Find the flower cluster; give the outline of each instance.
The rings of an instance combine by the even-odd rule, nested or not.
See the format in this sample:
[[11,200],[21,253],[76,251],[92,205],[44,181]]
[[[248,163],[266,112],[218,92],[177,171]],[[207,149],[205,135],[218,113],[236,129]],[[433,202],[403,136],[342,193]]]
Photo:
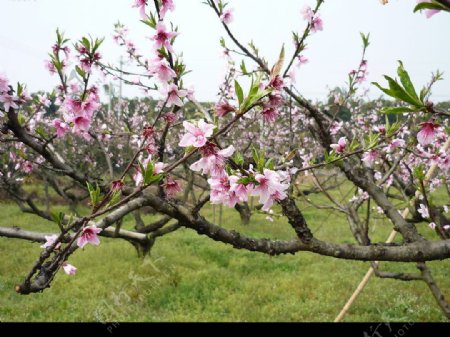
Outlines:
[[233,208],[238,202],[246,202],[249,196],[258,196],[261,204],[264,211],[269,211],[275,201],[283,200],[287,196],[286,192],[289,186],[290,178],[289,174],[282,172],[277,172],[266,168],[256,171],[251,167],[247,170],[232,170],[226,166],[227,159],[231,157],[236,149],[231,145],[225,149],[221,149],[215,144],[208,139],[213,135],[214,125],[206,123],[202,119],[195,125],[188,122],[183,122],[186,132],[181,139],[179,146],[184,147],[191,147],[198,148],[202,158],[190,166],[192,170],[209,176],[208,182],[211,189],[210,196],[212,204],[222,204]]
[[71,97],[67,97],[62,104],[61,108],[62,114],[62,119],[58,118],[53,121],[53,127],[55,128],[57,137],[63,137],[68,131],[72,131],[73,133],[81,136],[87,139],[91,139],[88,132],[91,126],[94,113],[100,106],[100,99],[97,93],[97,88],[92,87],[84,100],[80,99],[82,95],[78,94],[79,87],[75,84],[74,93]]
[[313,32],[322,31],[323,29],[323,22],[319,15],[312,10],[310,6],[306,6],[302,9],[301,13],[303,17],[303,19],[307,21],[310,25],[310,30]]
[[9,82],[6,76],[2,74],[0,74],[0,104],[1,102],[3,106],[2,108],[5,112],[9,112],[10,109],[17,109],[18,107],[19,98],[15,96],[9,94],[10,91]]

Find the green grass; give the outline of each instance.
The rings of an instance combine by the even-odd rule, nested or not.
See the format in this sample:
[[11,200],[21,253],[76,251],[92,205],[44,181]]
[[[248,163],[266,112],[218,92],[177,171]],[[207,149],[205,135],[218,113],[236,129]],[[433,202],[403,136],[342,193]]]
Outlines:
[[[14,286],[22,281],[41,251],[39,244],[0,238],[0,321],[332,321],[350,296],[367,270],[368,263],[334,259],[309,253],[301,253],[294,256],[269,257],[262,254],[236,250],[224,244],[215,242],[188,229],[181,229],[176,232],[158,239],[149,258],[138,258],[133,247],[125,241],[102,238],[100,247],[88,246],[71,257],[70,262],[78,268],[78,274],[72,278],[59,271],[51,288],[40,294],[21,296],[14,292]],[[373,278],[351,309],[345,321],[446,321],[424,282],[406,282]],[[318,238],[335,242],[354,242],[345,220],[340,216],[303,205],[304,212],[312,230]],[[248,235],[284,239],[293,238],[293,232],[284,219],[277,219],[272,223],[265,220],[263,215],[255,215],[250,226],[240,226],[238,214],[233,210],[224,210],[225,227],[237,229]],[[0,226],[19,226],[25,229],[47,232],[53,231],[54,225],[32,215],[24,214],[13,204],[0,204],[1,215]],[[450,297],[450,261],[429,263],[444,294]],[[371,225],[371,235],[377,240],[385,240],[392,227],[386,220],[375,220]],[[382,263],[383,270],[416,272],[414,264],[396,263]],[[212,218],[212,210],[208,206],[202,214]],[[126,217],[125,227],[131,227],[133,222],[131,217]],[[311,196],[318,202],[324,202],[323,197]],[[428,236],[425,223],[420,230]]]

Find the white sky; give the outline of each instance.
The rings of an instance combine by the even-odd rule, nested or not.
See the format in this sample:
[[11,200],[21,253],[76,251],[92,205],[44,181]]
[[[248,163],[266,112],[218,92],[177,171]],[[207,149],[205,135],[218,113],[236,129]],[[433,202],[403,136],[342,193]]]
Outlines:
[[[308,41],[309,48],[305,53],[310,62],[301,68],[297,75],[297,86],[307,98],[323,98],[328,88],[343,85],[349,71],[357,66],[360,56],[361,44],[359,32],[371,33],[371,43],[367,56],[369,63],[369,81],[382,81],[382,73],[394,76],[398,58],[402,60],[417,86],[423,85],[429,80],[431,72],[439,69],[445,72],[446,79],[435,86],[433,98],[437,101],[450,99],[450,14],[440,13],[427,20],[423,14],[412,14],[416,0],[391,0],[388,5],[382,6],[378,0],[328,0],[322,7],[321,16],[324,22],[324,30],[312,35]],[[6,73],[11,80],[27,83],[30,91],[51,89],[57,82],[56,77],[50,77],[43,65],[55,37],[55,28],[59,28],[74,41],[83,35],[104,36],[106,40],[101,51],[106,61],[117,62],[121,51],[112,41],[113,24],[119,20],[129,27],[141,53],[150,53],[152,42],[144,38],[151,35],[151,31],[139,21],[139,12],[131,6],[133,0],[0,0],[0,72]],[[195,86],[198,100],[213,100],[223,74],[224,60],[220,58],[219,38],[224,35],[221,25],[210,9],[199,0],[175,0],[177,11],[167,16],[179,26],[181,34],[175,45],[176,52],[183,52],[185,63],[192,72],[185,81]],[[282,44],[286,43],[288,55],[292,52],[291,34],[293,30],[301,32],[305,24],[299,12],[305,4],[314,5],[314,0],[229,0],[231,7],[235,8],[235,20],[230,26],[243,43],[253,40],[270,63],[275,62]],[[370,96],[379,96],[379,91],[372,87]],[[135,95],[136,91],[125,89],[124,94]]]

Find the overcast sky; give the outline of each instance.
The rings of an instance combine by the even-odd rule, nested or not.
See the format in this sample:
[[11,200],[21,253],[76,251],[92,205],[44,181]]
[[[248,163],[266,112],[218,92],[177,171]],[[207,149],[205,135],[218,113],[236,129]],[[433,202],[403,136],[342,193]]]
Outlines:
[[[445,72],[445,80],[436,85],[433,98],[437,101],[450,100],[450,14],[440,13],[427,20],[423,14],[412,14],[416,0],[391,0],[388,5],[382,6],[378,0],[329,0],[322,6],[321,15],[324,22],[324,30],[312,35],[307,42],[309,47],[304,55],[311,61],[301,68],[297,75],[297,87],[308,98],[322,98],[330,88],[343,84],[349,71],[357,66],[360,56],[361,44],[359,32],[370,32],[371,42],[367,56],[368,61],[369,81],[382,81],[382,74],[395,75],[396,60],[401,59],[415,83],[421,86],[429,80],[431,72],[439,69]],[[101,51],[106,61],[117,62],[121,51],[112,41],[113,24],[119,20],[130,28],[131,34],[138,43],[138,50],[144,54],[151,51],[151,41],[144,39],[152,34],[139,20],[138,10],[131,8],[132,0],[0,0],[0,72],[6,73],[11,80],[27,83],[30,91],[51,89],[57,82],[56,77],[50,77],[43,65],[55,37],[55,30],[58,26],[67,36],[75,40],[83,35],[104,36],[106,40]],[[177,11],[167,16],[179,26],[181,34],[175,45],[176,52],[183,52],[188,69],[194,71],[187,77],[186,82],[195,86],[198,100],[214,100],[218,85],[223,75],[224,60],[220,58],[219,38],[223,35],[222,27],[210,8],[202,4],[202,0],[175,0]],[[286,43],[288,55],[292,50],[292,31],[301,31],[305,24],[301,17],[300,11],[305,4],[314,5],[314,0],[229,0],[230,6],[235,8],[235,19],[230,27],[243,42],[254,41],[271,64],[275,61],[283,42]],[[372,87],[371,96],[379,96],[379,91]],[[125,89],[124,94],[135,95],[136,91]]]

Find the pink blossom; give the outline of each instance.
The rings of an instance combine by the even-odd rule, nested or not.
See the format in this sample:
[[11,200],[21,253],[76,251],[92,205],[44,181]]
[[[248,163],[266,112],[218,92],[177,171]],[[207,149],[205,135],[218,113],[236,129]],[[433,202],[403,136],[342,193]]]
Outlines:
[[160,12],[161,19],[164,19],[165,16],[168,11],[174,11],[175,9],[175,5],[173,1],[174,0],[162,0],[162,6]]
[[264,169],[262,174],[256,174],[255,179],[258,184],[253,188],[252,195],[259,196],[260,198],[259,202],[263,204],[262,210],[267,211],[273,206],[274,201],[282,200],[287,197],[286,191],[289,186],[289,184],[281,182],[280,175],[276,172],[268,169]]
[[279,114],[277,109],[276,109],[272,107],[266,107],[262,112],[263,118],[266,123],[271,123],[275,122]]
[[298,59],[299,62],[298,65],[299,66],[303,64],[305,64],[309,62],[308,58],[304,57],[306,56],[300,55],[299,55],[297,59]]
[[378,152],[375,150],[371,150],[369,151],[364,153],[362,160],[368,167],[372,167],[378,157]]
[[167,112],[163,117],[163,118],[166,122],[168,124],[172,124],[176,122],[177,118],[177,117],[174,113],[170,112]]
[[170,176],[168,176],[165,180],[164,184],[163,185],[165,191],[168,197],[169,196],[170,197],[180,192],[181,192],[182,189],[180,184],[179,181],[178,181],[174,179]]
[[56,129],[56,134],[58,138],[62,138],[69,129],[69,126],[64,122],[59,119],[55,119],[53,122],[53,125]]
[[330,128],[330,133],[331,135],[335,135],[339,132],[343,125],[343,122],[335,122],[337,121],[333,122]]
[[186,121],[183,122],[183,125],[187,133],[184,135],[178,145],[182,147],[186,147],[193,146],[199,148],[203,147],[206,143],[208,138],[212,136],[215,125],[205,123],[202,119],[198,122],[198,126],[195,125]]
[[187,90],[187,98],[191,101],[195,101],[195,90],[193,86],[190,86]]
[[429,122],[421,123],[421,129],[418,133],[417,135],[417,139],[420,144],[424,146],[432,143],[437,135],[437,131],[439,127],[439,125],[434,123],[433,121],[427,121]]
[[18,109],[18,105],[16,103],[17,98],[8,94],[2,94],[4,95],[0,95],[0,102],[3,103],[4,109],[7,113],[11,108],[15,109]]
[[56,69],[53,63],[54,62],[52,62],[48,60],[45,61],[45,66],[46,68],[50,73],[52,75],[56,73]]
[[88,132],[90,128],[91,123],[91,119],[84,115],[79,115],[73,117],[69,119],[69,122],[73,124],[73,132],[76,134],[82,134]]
[[236,108],[231,105],[225,98],[224,100],[223,100],[217,104],[216,104],[215,108],[217,116],[222,117],[228,114],[228,113],[236,111]]
[[72,276],[76,274],[77,268],[70,264],[66,263],[65,262],[62,266],[63,269],[66,274]]
[[268,106],[275,108],[277,108],[283,104],[283,96],[277,93],[270,93],[268,96]]
[[432,229],[434,230],[436,228],[436,224],[433,222],[431,222],[431,224],[430,222],[428,226]]
[[112,190],[115,191],[121,191],[125,185],[123,181],[121,180],[116,180],[112,182]]
[[323,23],[322,19],[318,16],[316,16],[312,19],[311,24],[311,30],[312,32],[316,32],[320,30],[321,32],[323,29]]
[[305,21],[311,22],[314,16],[314,13],[310,6],[305,6],[301,11],[302,16]]
[[[91,93],[85,101],[81,103],[81,108],[84,113],[88,118],[92,118],[93,115],[96,110],[100,107],[99,98],[95,93]],[[91,90],[93,89],[92,87]]]
[[203,174],[209,174],[213,177],[220,176],[224,174],[224,170],[226,158],[231,157],[235,150],[235,149],[231,144],[227,149],[219,150],[214,144],[208,143],[200,149],[201,155],[202,153],[202,158],[190,166],[190,169],[197,172],[201,172]]
[[160,59],[159,61],[156,61],[150,65],[150,69],[149,70],[151,74],[156,74],[159,80],[163,82],[167,82],[176,77],[178,77],[176,73],[169,65],[165,60]]
[[244,202],[248,200],[248,195],[251,191],[251,189],[250,185],[247,186],[243,184],[239,183],[240,177],[236,176],[231,176],[229,177],[230,187],[230,191],[234,193],[235,196],[239,198],[240,202]]
[[345,152],[347,144],[347,141],[345,137],[341,137],[338,141],[338,143],[336,144],[331,144],[330,146],[337,154],[341,154]]
[[394,152],[398,147],[400,147],[404,146],[405,142],[404,140],[400,139],[393,139],[389,144],[387,148],[387,152],[390,153]]
[[208,183],[210,184],[211,189],[210,198],[212,204],[223,204],[229,207],[234,207],[240,200],[236,193],[230,190],[231,188],[229,178],[226,174],[215,178],[208,179]]
[[4,92],[8,92],[9,90],[9,82],[7,78],[4,74],[0,74],[0,93]]
[[234,19],[233,14],[234,9],[228,9],[224,11],[220,17],[221,21],[225,24],[227,25],[231,23],[233,20]]
[[272,77],[270,81],[268,86],[276,90],[282,90],[285,86],[283,79],[280,75],[276,75],[275,77]]
[[[40,248],[47,248],[53,245],[56,240],[58,237],[58,235],[54,234],[49,236],[46,235],[44,236],[46,240],[46,241],[42,246],[41,244]],[[61,245],[59,242],[55,247],[55,249],[59,249]]]
[[174,105],[179,106],[183,106],[183,102],[182,102],[181,98],[186,96],[188,91],[184,90],[178,89],[177,85],[172,83],[172,84],[162,88],[161,90],[161,94],[165,97],[167,101],[166,105],[168,106],[166,107],[171,107]]
[[450,229],[450,225],[444,225],[443,228],[444,230],[449,231]]
[[445,171],[449,169],[450,167],[450,156],[446,155],[444,157],[440,158],[439,163],[439,167],[443,170]]
[[425,219],[425,218],[429,218],[429,211],[427,207],[423,204],[420,204],[419,207],[418,212],[421,216],[421,217]]
[[100,228],[98,228],[94,225],[90,226],[88,226],[83,228],[79,238],[77,239],[77,243],[78,247],[82,248],[87,244],[89,243],[94,245],[98,245],[100,244],[100,240],[98,239],[97,234],[101,232],[103,230]]
[[147,19],[147,15],[145,13],[146,8],[147,4],[147,0],[135,0],[135,4],[131,7],[139,8],[140,10],[140,14],[142,19],[145,20]]
[[173,48],[171,44],[171,40],[179,34],[176,32],[171,32],[167,31],[165,25],[161,22],[159,22],[156,27],[156,35],[151,38],[155,43],[156,48],[159,49],[165,47],[168,51],[173,53],[174,52]]
[[157,162],[154,167],[154,175],[157,175],[164,172],[164,167],[165,169],[166,164],[162,162]]
[[64,103],[65,108],[74,115],[82,113],[82,103],[80,100],[71,98],[67,98]]
[[33,170],[33,164],[31,162],[27,161],[25,161],[22,165],[22,169],[24,173],[30,174]]

